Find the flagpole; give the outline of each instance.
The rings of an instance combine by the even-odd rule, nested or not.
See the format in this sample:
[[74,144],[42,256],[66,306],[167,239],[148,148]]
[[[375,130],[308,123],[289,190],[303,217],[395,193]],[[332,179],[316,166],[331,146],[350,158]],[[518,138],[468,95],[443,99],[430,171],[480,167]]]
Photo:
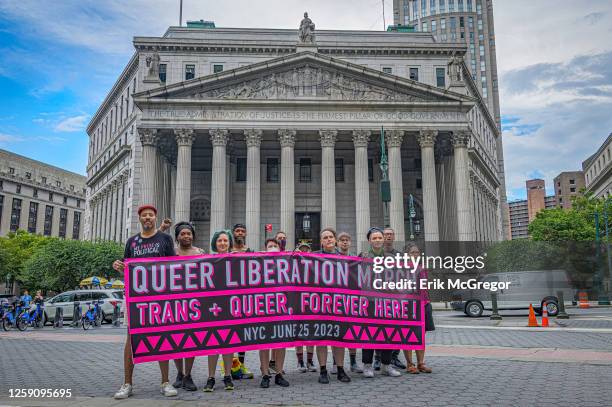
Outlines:
[[183,26],[182,25],[182,16],[183,4],[183,0],[180,0],[180,4],[179,17],[179,27]]

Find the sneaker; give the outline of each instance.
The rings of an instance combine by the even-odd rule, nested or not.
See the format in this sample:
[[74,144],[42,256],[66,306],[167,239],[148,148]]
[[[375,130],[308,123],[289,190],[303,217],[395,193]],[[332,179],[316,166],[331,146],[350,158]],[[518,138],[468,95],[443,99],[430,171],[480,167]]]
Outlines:
[[395,377],[397,377],[401,376],[401,373],[395,369],[393,365],[383,365],[382,368],[382,374],[386,376]]
[[241,362],[240,370],[243,379],[253,379],[254,376],[252,372],[242,363]]
[[350,370],[351,372],[356,373],[363,373],[363,368],[358,365],[357,362],[353,362],[355,363],[351,363]]
[[172,386],[175,388],[181,388],[182,386],[182,382],[184,377],[183,373],[181,373],[179,372],[176,377],[176,379]]
[[213,377],[209,377],[205,386],[203,389],[204,392],[212,392],[214,391],[215,383],[215,378]]
[[234,385],[231,376],[224,376],[223,381],[224,385],[224,389],[229,391],[234,390]]
[[270,359],[269,366],[269,370],[270,374],[276,374],[277,372],[275,368],[275,361],[271,360]]
[[379,360],[375,360],[373,365],[373,369],[376,371],[380,371],[381,367],[381,361]]
[[177,396],[178,392],[177,391],[169,382],[165,382],[160,385],[160,392],[166,397],[170,397]]
[[302,373],[307,372],[308,370],[306,366],[305,366],[303,361],[299,361],[298,364],[298,371]]
[[364,364],[363,371],[363,376],[366,378],[373,378],[374,376],[374,370],[372,364]]
[[319,377],[318,382],[322,384],[328,384],[330,383],[330,379],[328,374],[326,373],[328,372],[321,372]]
[[186,376],[185,375],[182,381],[182,388],[188,391],[195,391],[197,390],[197,386],[194,383],[190,374]]
[[394,357],[391,362],[391,366],[392,365],[396,368],[402,370],[406,369],[406,365],[405,365],[396,357]]
[[314,361],[308,361],[307,364],[307,370],[310,372],[316,372],[317,370],[313,362]]
[[126,399],[132,395],[133,386],[130,384],[126,383],[121,386],[121,387],[114,395],[114,399],[120,400],[121,399]]
[[351,378],[348,376],[344,370],[345,369],[338,369],[337,376],[337,378],[340,382],[347,383],[351,382]]
[[271,376],[267,375],[263,375],[260,384],[261,389],[262,388],[269,388],[270,386],[270,382]]
[[337,365],[335,364],[332,365],[331,373],[332,375],[336,375],[338,371],[337,369]]
[[276,384],[283,387],[289,387],[290,385],[288,381],[284,378],[282,374],[276,374],[275,379],[275,384]]

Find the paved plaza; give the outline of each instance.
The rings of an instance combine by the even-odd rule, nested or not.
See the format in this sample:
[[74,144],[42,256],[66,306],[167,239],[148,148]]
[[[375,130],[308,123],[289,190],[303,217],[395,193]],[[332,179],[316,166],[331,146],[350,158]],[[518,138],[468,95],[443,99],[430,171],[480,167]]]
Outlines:
[[[134,396],[126,401],[114,401],[112,396],[122,383],[122,353],[125,329],[106,326],[86,332],[69,328],[58,330],[48,327],[36,331],[0,333],[0,405],[21,406],[35,405],[40,406],[179,406],[196,405],[249,406],[253,405],[348,406],[383,405],[398,403],[406,405],[451,406],[475,405],[518,406],[542,405],[573,406],[609,406],[612,401],[612,309],[570,310],[572,319],[552,323],[549,329],[525,329],[526,316],[518,312],[497,323],[486,318],[468,319],[455,312],[436,311],[437,331],[428,334],[428,363],[434,370],[433,374],[407,375],[397,378],[378,376],[368,380],[354,373],[350,384],[338,383],[332,375],[332,384],[324,385],[317,383],[317,373],[301,373],[296,370],[295,351],[288,350],[286,369],[291,386],[286,389],[273,385],[268,389],[258,388],[260,376],[256,374],[255,379],[235,381],[236,391],[224,391],[218,382],[215,392],[211,393],[179,391],[178,397],[166,399],[158,392],[159,372],[155,363],[137,365],[134,377]],[[68,399],[9,399],[9,389],[36,388],[71,389],[72,397]],[[193,374],[196,383],[201,389],[207,376],[206,358],[197,358]],[[247,365],[257,374],[258,359],[256,352],[248,352]],[[171,378],[177,372],[171,364]]]

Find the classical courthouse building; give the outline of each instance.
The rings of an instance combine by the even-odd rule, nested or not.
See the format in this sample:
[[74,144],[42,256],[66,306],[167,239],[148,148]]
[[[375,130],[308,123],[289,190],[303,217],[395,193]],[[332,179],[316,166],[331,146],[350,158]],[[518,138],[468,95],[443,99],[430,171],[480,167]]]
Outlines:
[[[407,239],[410,221],[416,226],[417,238],[429,241],[456,240],[500,240],[504,235],[502,210],[504,185],[500,130],[463,60],[467,50],[466,43],[437,42],[431,33],[318,30],[307,16],[295,29],[214,28],[214,23],[196,22],[184,27],[170,27],[162,37],[134,37],[134,55],[89,124],[88,197],[85,234],[91,239],[123,240],[139,230],[136,209],[142,203],[154,203],[159,209],[159,217],[193,221],[197,234],[196,245],[207,248],[211,233],[239,222],[247,224],[249,247],[261,248],[266,223],[287,233],[289,249],[300,239],[318,239],[319,230],[329,226],[352,234],[354,243],[363,242],[369,226],[383,225],[386,214],[399,242]],[[388,206],[382,203],[380,186],[383,175],[379,163],[387,159],[391,196]],[[415,204],[414,216],[409,219],[408,202],[411,195]]]

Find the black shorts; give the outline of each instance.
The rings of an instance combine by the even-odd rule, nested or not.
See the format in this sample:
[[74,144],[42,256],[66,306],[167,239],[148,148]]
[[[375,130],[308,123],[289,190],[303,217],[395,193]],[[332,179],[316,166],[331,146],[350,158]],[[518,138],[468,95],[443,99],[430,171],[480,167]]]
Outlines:
[[425,306],[425,331],[434,331],[435,329],[434,321],[432,313],[432,307],[431,303],[427,303]]

